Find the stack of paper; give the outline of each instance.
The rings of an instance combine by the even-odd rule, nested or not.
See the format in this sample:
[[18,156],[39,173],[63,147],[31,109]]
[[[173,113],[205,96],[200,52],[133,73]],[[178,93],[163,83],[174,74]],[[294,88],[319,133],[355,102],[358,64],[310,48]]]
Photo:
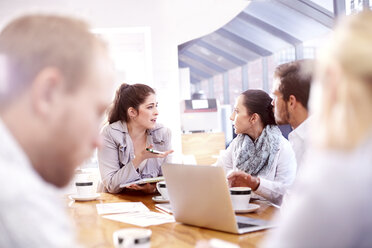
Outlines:
[[102,217],[112,220],[127,223],[144,227],[152,225],[157,225],[165,223],[173,222],[175,221],[173,216],[167,214],[163,214],[149,211],[149,209],[141,202],[121,202],[119,203],[111,203],[97,204],[96,206],[98,214],[106,216]]
[[103,214],[114,214],[118,213],[135,212],[140,212],[149,211],[149,209],[141,202],[121,202],[117,203],[111,203],[97,204],[96,206],[98,214],[102,215]]
[[120,214],[106,215],[102,217],[116,221],[127,223],[134,225],[145,227],[152,225],[159,225],[165,223],[175,222],[174,217],[170,215],[155,212],[147,211],[149,212],[144,212],[126,213]]

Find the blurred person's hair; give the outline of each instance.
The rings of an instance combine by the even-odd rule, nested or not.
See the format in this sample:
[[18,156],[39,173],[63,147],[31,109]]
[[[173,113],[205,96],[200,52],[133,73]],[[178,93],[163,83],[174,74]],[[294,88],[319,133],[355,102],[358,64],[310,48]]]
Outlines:
[[88,70],[96,54],[95,50],[105,47],[104,42],[91,32],[89,26],[84,22],[77,19],[52,15],[44,15],[37,14],[33,15],[27,15],[14,20],[3,29],[0,34],[0,54],[4,61],[3,67],[6,74],[6,84],[0,92],[0,107],[3,107],[16,99],[17,95],[22,94],[31,84],[34,79],[41,70],[48,67],[55,68],[61,72],[67,89],[73,89],[79,85],[79,81],[90,73]]
[[316,115],[316,141],[318,145],[332,149],[350,149],[355,147],[363,141],[372,129],[372,46],[372,12],[368,10],[355,15],[349,16],[339,23],[327,44],[320,52],[316,78],[316,87],[312,88],[311,104],[314,108]]
[[128,109],[131,107],[138,111],[139,111],[139,106],[144,103],[147,97],[151,94],[155,94],[155,92],[150,86],[143,84],[135,84],[131,85],[123,83],[116,92],[115,98],[111,107],[108,116],[108,120],[109,124],[119,121],[129,122],[130,119],[128,115]]
[[280,79],[280,84],[278,89],[281,94],[283,94],[283,100],[288,102],[290,95],[295,96],[297,101],[298,101],[308,110],[308,103],[310,91],[310,87],[313,73],[314,61],[310,59],[304,59],[279,65],[275,70],[274,77]]
[[276,125],[275,119],[273,111],[273,107],[271,103],[272,102],[272,98],[265,92],[261,90],[250,89],[242,93],[244,97],[243,103],[246,108],[249,115],[256,113],[259,115],[263,125],[265,127],[268,125]]

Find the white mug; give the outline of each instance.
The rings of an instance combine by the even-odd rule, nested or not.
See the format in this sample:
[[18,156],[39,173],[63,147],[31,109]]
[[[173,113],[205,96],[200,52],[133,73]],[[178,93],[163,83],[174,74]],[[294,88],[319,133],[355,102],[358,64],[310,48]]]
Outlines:
[[94,184],[93,181],[76,181],[75,184],[77,190],[77,194],[81,196],[85,196],[94,195],[96,193],[94,188]]
[[114,248],[150,248],[150,240],[152,232],[152,231],[148,229],[136,228],[125,228],[114,232],[113,237]]
[[245,210],[249,208],[249,203],[251,196],[251,188],[247,187],[233,187],[231,188],[230,189],[230,194],[232,203],[234,210]]
[[167,189],[165,181],[161,181],[157,183],[156,186],[156,187],[158,191],[165,200],[169,200],[168,190]]

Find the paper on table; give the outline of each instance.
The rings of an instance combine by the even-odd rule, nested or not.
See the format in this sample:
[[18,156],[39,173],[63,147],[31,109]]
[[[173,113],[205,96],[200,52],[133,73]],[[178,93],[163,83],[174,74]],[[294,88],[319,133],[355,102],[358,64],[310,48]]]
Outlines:
[[126,213],[120,214],[106,215],[102,217],[116,221],[122,222],[143,227],[146,227],[152,225],[159,225],[164,223],[168,223],[175,222],[175,220],[173,216],[150,211],[146,212]]
[[99,215],[104,214],[124,213],[127,212],[142,212],[149,211],[149,209],[141,202],[120,202],[118,203],[110,203],[98,204],[96,205],[97,211]]
[[167,213],[172,214],[172,211],[170,203],[162,203],[160,204],[155,204],[155,207],[161,210],[166,212]]

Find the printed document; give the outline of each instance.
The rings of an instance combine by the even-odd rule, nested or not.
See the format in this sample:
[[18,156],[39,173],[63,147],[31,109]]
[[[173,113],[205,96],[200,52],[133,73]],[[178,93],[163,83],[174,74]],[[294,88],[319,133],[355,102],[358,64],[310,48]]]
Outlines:
[[144,227],[150,226],[153,225],[159,225],[164,223],[168,223],[175,222],[174,217],[171,215],[149,211],[147,212],[143,212],[127,213],[108,215],[102,216],[105,218],[121,222],[139,226]]
[[124,213],[131,212],[146,212],[150,210],[141,202],[120,202],[118,203],[108,203],[98,204],[96,205],[97,211],[99,215],[106,214]]

